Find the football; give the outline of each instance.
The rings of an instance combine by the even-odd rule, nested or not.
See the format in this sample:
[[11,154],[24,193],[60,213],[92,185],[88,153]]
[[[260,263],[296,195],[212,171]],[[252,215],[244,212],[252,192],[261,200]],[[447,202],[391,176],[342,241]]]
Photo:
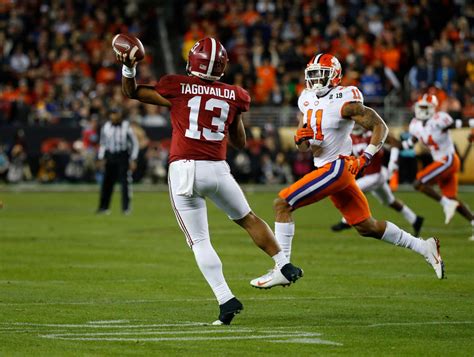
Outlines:
[[115,53],[121,57],[128,58],[133,61],[134,60],[137,62],[143,60],[145,56],[145,51],[143,45],[139,39],[131,35],[123,34],[117,34],[112,41],[112,47]]

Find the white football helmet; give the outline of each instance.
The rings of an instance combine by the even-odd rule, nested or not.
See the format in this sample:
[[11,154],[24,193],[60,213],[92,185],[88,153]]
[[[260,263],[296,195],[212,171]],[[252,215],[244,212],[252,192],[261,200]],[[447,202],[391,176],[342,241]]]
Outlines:
[[431,94],[425,94],[420,98],[418,100],[414,106],[414,110],[416,119],[422,120],[424,121],[430,119],[435,113],[436,109],[438,105],[438,101],[436,96]]
[[308,64],[305,70],[305,80],[307,89],[315,91],[318,96],[325,95],[331,88],[340,84],[342,76],[342,71],[340,63],[336,57],[330,54],[322,53],[313,57]]

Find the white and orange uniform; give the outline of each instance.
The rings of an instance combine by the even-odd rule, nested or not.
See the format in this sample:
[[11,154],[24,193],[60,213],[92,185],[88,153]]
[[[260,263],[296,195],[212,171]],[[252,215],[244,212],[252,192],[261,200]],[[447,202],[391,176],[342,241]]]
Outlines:
[[458,187],[458,172],[460,168],[460,161],[458,156],[455,151],[454,145],[448,130],[446,129],[453,124],[454,120],[447,112],[437,112],[429,119],[424,121],[413,118],[409,126],[409,133],[415,137],[429,148],[434,161],[422,170],[417,173],[417,179],[424,184],[432,184],[437,183],[445,196],[449,198],[456,198]]
[[345,160],[339,158],[340,154],[346,156],[351,155],[352,149],[351,133],[354,125],[354,121],[343,118],[341,114],[344,105],[353,102],[363,103],[363,97],[360,91],[354,86],[336,86],[324,95],[319,97],[311,90],[304,90],[300,96],[298,102],[299,109],[304,114],[304,122],[311,126],[315,134],[314,139],[309,141],[310,145],[317,146],[318,155],[313,158],[316,169],[288,187],[279,192],[279,196],[287,201],[293,210],[316,202],[328,196],[334,204],[340,211],[349,224],[354,225],[368,219],[371,215],[367,200],[357,184],[354,176],[349,171]]

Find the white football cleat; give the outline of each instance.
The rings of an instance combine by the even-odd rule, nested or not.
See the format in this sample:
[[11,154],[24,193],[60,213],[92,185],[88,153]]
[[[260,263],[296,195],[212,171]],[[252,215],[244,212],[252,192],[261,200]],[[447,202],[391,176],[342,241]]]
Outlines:
[[442,259],[440,255],[440,244],[438,238],[429,238],[425,241],[427,249],[425,256],[426,260],[433,268],[439,280],[444,278],[444,264]]
[[281,270],[276,267],[271,270],[266,274],[258,278],[251,280],[250,284],[255,288],[264,289],[268,289],[278,285],[285,286],[289,286],[290,284],[295,282],[303,276],[303,270],[297,267],[290,263],[288,263],[282,267]]
[[456,212],[456,210],[459,204],[456,200],[453,200],[449,199],[449,201],[445,206],[444,204],[443,208],[445,215],[445,224],[448,224],[451,220]]
[[270,269],[268,273],[261,276],[250,281],[250,283],[253,287],[261,289],[268,289],[278,285],[285,286],[289,286],[290,282],[285,278],[279,269],[275,267],[276,268]]

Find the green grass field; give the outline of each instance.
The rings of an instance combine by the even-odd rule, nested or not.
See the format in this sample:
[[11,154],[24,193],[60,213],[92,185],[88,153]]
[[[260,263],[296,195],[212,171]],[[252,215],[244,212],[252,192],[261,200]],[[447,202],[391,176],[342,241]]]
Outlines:
[[[441,208],[420,194],[406,193],[398,195],[426,218],[423,236],[437,235],[441,241],[442,254],[446,265],[447,279],[439,281],[420,255],[367,238],[359,238],[353,230],[334,235],[328,227],[339,219],[337,211],[326,201],[296,212],[296,232],[292,260],[305,270],[305,277],[291,287],[260,291],[250,287],[249,280],[263,273],[272,266],[272,260],[255,247],[243,231],[209,203],[209,216],[212,240],[224,264],[224,272],[234,293],[246,306],[231,326],[217,327],[208,324],[217,318],[218,307],[209,288],[200,273],[176,223],[165,192],[136,193],[133,216],[121,216],[116,191],[112,216],[97,216],[93,214],[97,199],[96,193],[0,193],[6,207],[0,211],[0,355],[207,355],[245,356],[250,355],[359,355],[385,356],[389,355],[470,356],[474,355],[474,243],[466,239],[472,232],[467,222],[457,216],[445,227]],[[249,193],[248,198],[255,212],[272,224],[272,193]],[[408,229],[401,217],[370,199],[374,216],[387,218]],[[460,195],[473,208],[474,193]]]

